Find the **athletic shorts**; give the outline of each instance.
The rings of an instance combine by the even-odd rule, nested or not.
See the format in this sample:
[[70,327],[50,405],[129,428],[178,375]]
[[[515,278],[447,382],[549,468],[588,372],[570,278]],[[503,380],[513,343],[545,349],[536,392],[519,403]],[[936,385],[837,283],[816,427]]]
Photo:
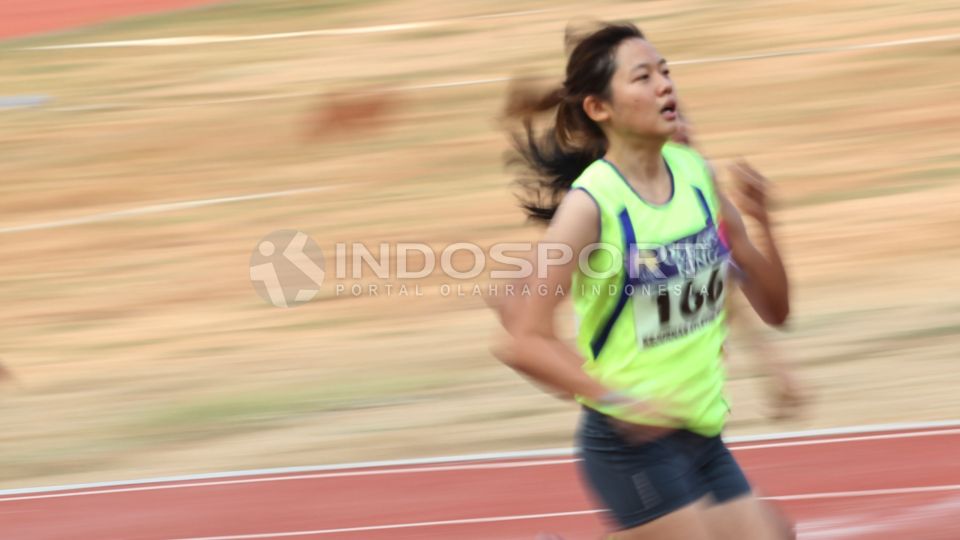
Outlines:
[[639,526],[675,511],[709,495],[714,503],[722,503],[750,493],[751,488],[741,469],[719,436],[707,437],[685,430],[672,431],[646,442],[629,442],[612,422],[611,418],[585,406],[577,436],[582,455],[581,472],[597,499],[609,510],[620,529],[627,529]]

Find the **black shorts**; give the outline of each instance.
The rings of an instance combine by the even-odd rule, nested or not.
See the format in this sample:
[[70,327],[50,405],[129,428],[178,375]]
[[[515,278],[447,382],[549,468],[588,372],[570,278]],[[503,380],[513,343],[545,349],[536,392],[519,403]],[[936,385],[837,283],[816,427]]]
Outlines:
[[751,488],[741,469],[719,436],[707,437],[685,430],[675,431],[651,441],[637,444],[627,441],[605,415],[585,407],[577,436],[582,455],[581,472],[595,495],[610,512],[621,529],[633,528],[668,514],[709,495],[715,503],[720,503],[751,493]]

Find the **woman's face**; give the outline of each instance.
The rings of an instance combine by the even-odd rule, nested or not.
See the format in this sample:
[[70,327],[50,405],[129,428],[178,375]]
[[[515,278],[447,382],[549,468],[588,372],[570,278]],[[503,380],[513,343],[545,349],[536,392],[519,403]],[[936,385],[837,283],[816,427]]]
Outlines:
[[616,70],[610,82],[611,97],[602,107],[606,112],[606,119],[596,118],[606,125],[611,134],[629,140],[651,138],[665,140],[673,135],[679,123],[676,94],[665,60],[648,41],[641,39],[629,39],[619,45],[616,55]]

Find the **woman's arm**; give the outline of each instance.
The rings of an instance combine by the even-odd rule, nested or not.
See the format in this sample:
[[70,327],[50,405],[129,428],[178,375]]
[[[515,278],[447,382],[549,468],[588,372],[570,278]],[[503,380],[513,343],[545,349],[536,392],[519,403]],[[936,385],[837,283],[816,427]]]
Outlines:
[[734,356],[747,357],[759,368],[768,386],[771,407],[768,416],[774,419],[786,419],[798,417],[809,398],[802,382],[798,380],[783,350],[767,337],[752,313],[748,313],[741,297],[734,287],[729,287],[727,301],[728,321],[733,339],[728,349]]
[[[599,237],[599,210],[589,194],[576,189],[567,195],[559,207],[540,246],[559,245],[569,246],[572,256],[567,263],[535,269],[535,275],[527,279],[532,295],[509,299],[501,305],[501,320],[512,338],[510,342],[495,348],[494,353],[507,365],[565,395],[577,394],[598,401],[611,394],[611,390],[587,375],[581,368],[583,361],[578,352],[557,337],[554,318],[557,307],[569,290],[580,252]],[[563,296],[557,293],[558,289],[564,291]],[[540,294],[541,288],[547,294]]]
[[[586,374],[582,368],[584,360],[576,350],[557,336],[554,322],[556,310],[562,300],[570,291],[570,286],[579,261],[579,254],[599,237],[599,210],[591,197],[583,191],[575,190],[566,196],[552,220],[541,246],[568,246],[571,257],[567,263],[548,266],[527,281],[534,294],[498,304],[497,310],[511,338],[508,342],[494,348],[494,354],[508,366],[544,385],[563,397],[580,395],[595,403],[617,407],[648,418],[658,417],[664,425],[682,425],[682,420],[665,413],[670,408],[663,400],[641,399],[605,385]],[[614,423],[629,440],[640,443],[662,435],[671,428],[650,426],[618,421]],[[539,288],[545,289],[546,294],[540,294]]]
[[741,287],[745,296],[753,308],[764,322],[776,326],[783,325],[789,314],[789,284],[785,268],[778,249],[768,211],[767,187],[768,181],[744,161],[729,167],[741,196],[739,200],[743,213],[755,219],[760,224],[762,251],[755,246],[749,237],[739,210],[724,196],[720,196],[722,214],[734,261],[745,275]]

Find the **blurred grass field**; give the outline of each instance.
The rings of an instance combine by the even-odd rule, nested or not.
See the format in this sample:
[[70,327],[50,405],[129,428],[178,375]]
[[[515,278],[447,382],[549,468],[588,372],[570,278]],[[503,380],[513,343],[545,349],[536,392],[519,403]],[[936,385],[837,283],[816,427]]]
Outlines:
[[[19,384],[0,387],[0,480],[5,487],[207,471],[570,445],[576,409],[539,393],[492,359],[486,349],[497,325],[478,297],[442,297],[431,278],[422,297],[323,296],[321,300],[289,311],[266,306],[255,294],[248,279],[248,257],[260,238],[277,229],[303,229],[327,251],[338,241],[476,242],[483,244],[536,236],[517,210],[501,160],[507,144],[495,121],[505,90],[501,82],[400,92],[387,123],[375,131],[314,142],[304,139],[308,118],[327,92],[422,85],[524,74],[556,76],[563,70],[562,33],[567,21],[583,18],[635,20],[668,59],[679,61],[950,34],[960,27],[960,9],[952,2],[836,2],[826,5],[754,1],[729,5],[701,0],[643,3],[599,2],[587,11],[575,2],[286,1],[242,1],[1,43],[3,94],[49,94],[54,102],[42,108],[0,111],[0,228],[59,220],[153,204],[325,186],[325,191],[197,208],[46,230],[4,233],[0,359],[16,374]],[[675,65],[673,75],[707,154],[719,160],[743,154],[777,183],[781,235],[794,280],[796,312],[789,331],[775,338],[816,398],[803,418],[774,424],[763,417],[763,389],[752,366],[736,354],[731,367],[732,434],[870,423],[956,418],[960,409],[955,363],[960,317],[957,273],[960,154],[954,139],[960,120],[959,82],[952,75],[960,41],[942,42],[752,60]],[[199,35],[244,35],[415,22],[448,21],[434,26],[403,31],[168,47],[26,50],[69,43]],[[546,9],[507,17],[462,17]]]

